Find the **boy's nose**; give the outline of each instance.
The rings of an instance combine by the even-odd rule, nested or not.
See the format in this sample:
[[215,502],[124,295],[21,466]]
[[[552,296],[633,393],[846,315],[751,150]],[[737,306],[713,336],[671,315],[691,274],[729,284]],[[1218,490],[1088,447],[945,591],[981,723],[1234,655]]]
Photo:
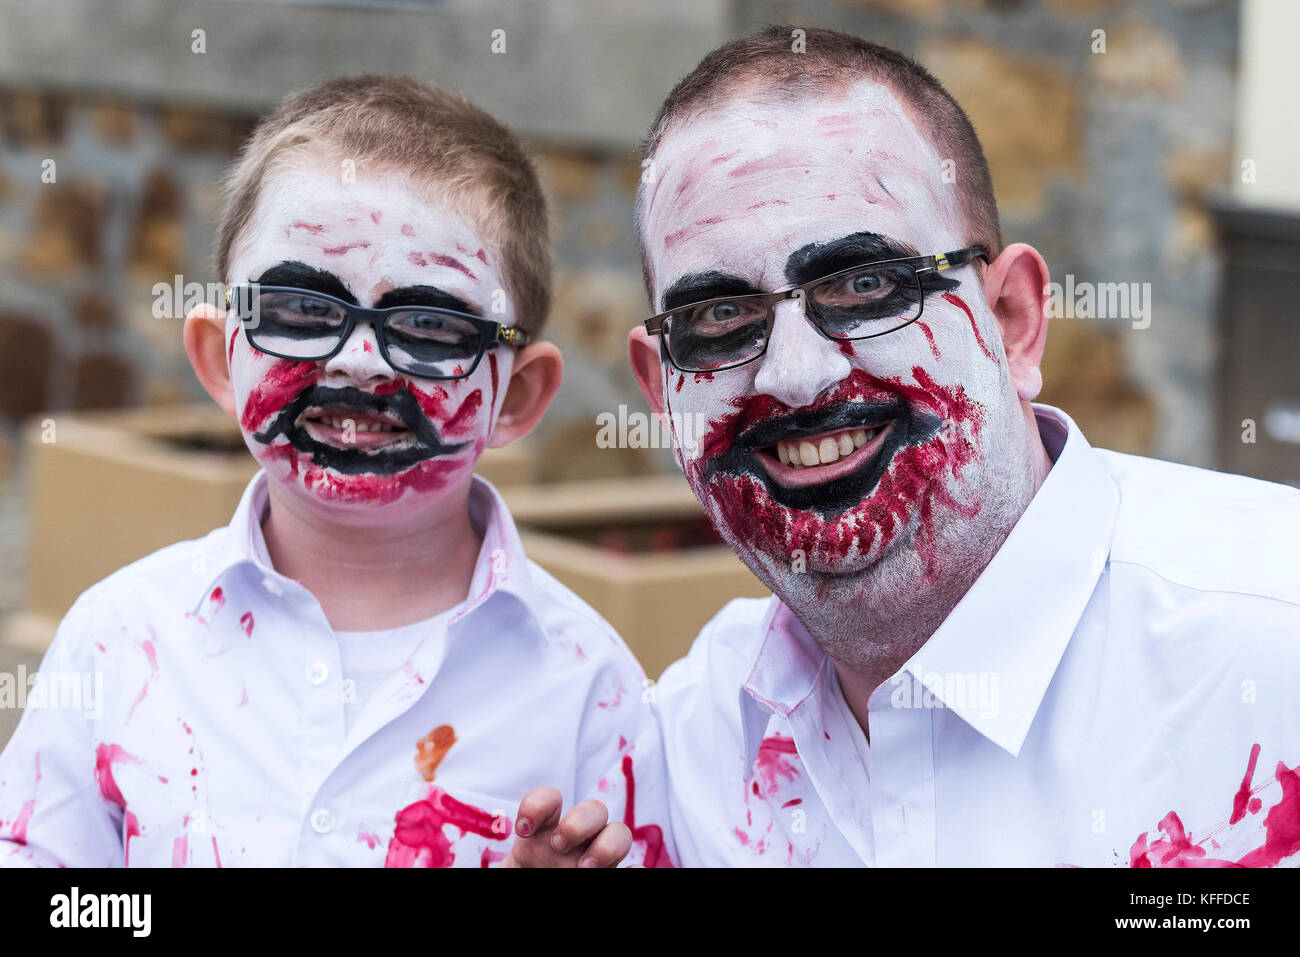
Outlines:
[[837,343],[825,337],[806,317],[802,299],[791,299],[778,304],[768,347],[760,362],[761,367],[754,380],[757,392],[771,396],[794,408],[806,407],[824,390],[847,377],[851,371],[850,362],[841,352]]
[[392,380],[398,377],[398,373],[385,361],[379,350],[377,338],[371,322],[363,321],[357,323],[350,336],[336,355],[326,361],[324,368],[324,384],[328,386],[352,385],[359,387]]

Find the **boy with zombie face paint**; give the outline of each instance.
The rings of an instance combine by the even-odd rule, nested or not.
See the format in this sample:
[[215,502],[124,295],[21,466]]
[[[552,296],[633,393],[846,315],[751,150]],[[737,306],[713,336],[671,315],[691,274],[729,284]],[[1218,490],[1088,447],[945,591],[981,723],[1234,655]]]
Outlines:
[[647,401],[671,423],[699,414],[709,421],[699,442],[676,443],[679,466],[718,530],[775,596],[729,603],[656,686],[671,785],[673,835],[684,865],[1265,865],[1300,862],[1300,553],[1300,496],[1285,487],[1092,449],[1065,412],[1038,403],[1048,269],[1031,246],[1002,244],[988,168],[966,114],[925,70],[899,53],[833,31],[774,27],[716,49],[672,92],[651,129],[636,214],[653,319],[631,333],[630,358]]
[[515,136],[468,101],[409,79],[362,77],[329,81],[290,97],[258,127],[231,175],[218,243],[217,268],[231,288],[224,307],[199,306],[185,319],[185,347],[203,387],[239,424],[248,448],[263,467],[248,487],[230,526],[143,559],[86,591],[66,617],[42,667],[47,674],[105,672],[108,695],[94,721],[66,707],[30,707],[0,760],[0,864],[92,865],[609,866],[624,859],[666,863],[665,839],[649,818],[662,782],[655,721],[641,693],[643,673],[619,638],[593,611],[525,557],[505,503],[472,469],[484,450],[520,439],[533,429],[559,388],[562,358],[538,337],[550,302],[547,208],[532,164]]

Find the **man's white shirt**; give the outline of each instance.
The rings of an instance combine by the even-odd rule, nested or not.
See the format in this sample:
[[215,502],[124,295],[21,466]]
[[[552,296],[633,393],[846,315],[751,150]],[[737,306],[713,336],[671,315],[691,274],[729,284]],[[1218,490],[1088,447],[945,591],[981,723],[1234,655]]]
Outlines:
[[671,824],[681,863],[690,865],[943,866],[1203,866],[1217,861],[1257,865],[1300,864],[1300,493],[1289,487],[1091,448],[1069,416],[1049,406],[1035,406],[1040,432],[1055,464],[1005,544],[934,636],[868,700],[870,743],[846,705],[831,660],[778,598],[733,600],[701,633],[688,657],[671,666],[655,688],[671,780]]
[[[261,472],[251,481],[229,526],[162,550],[117,572],[83,594],[60,625],[15,734],[0,757],[0,865],[137,866],[291,865],[324,866],[484,866],[503,858],[513,839],[513,821],[521,795],[541,784],[560,788],[566,808],[582,798],[600,797],[621,820],[635,780],[636,843],[628,861],[666,858],[652,813],[663,805],[658,733],[638,663],[602,618],[526,557],[505,504],[487,482],[475,478],[469,513],[484,539],[465,602],[419,625],[345,639],[344,651],[313,595],[272,569],[260,531],[267,500],[266,477]],[[412,577],[440,575],[437,564],[405,570]],[[73,700],[70,689],[84,680],[91,694]],[[357,639],[384,643],[384,647],[347,647]]]

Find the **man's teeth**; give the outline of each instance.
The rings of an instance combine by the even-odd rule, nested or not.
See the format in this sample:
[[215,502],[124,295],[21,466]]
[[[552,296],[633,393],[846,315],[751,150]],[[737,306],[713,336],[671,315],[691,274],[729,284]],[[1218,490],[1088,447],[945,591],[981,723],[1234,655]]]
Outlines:
[[882,427],[870,429],[846,430],[814,440],[807,439],[780,441],[776,447],[778,457],[782,463],[797,468],[802,468],[833,463],[867,444],[880,432]]
[[405,427],[401,425],[383,421],[358,419],[347,416],[319,416],[313,420],[342,431],[350,427],[356,432],[383,432],[402,431]]

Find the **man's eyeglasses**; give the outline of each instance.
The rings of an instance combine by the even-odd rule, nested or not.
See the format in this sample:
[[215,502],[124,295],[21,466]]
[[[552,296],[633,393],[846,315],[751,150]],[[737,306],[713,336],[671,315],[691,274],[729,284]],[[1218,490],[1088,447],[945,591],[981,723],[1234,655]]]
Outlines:
[[353,305],[325,294],[287,287],[252,284],[228,289],[225,303],[240,319],[249,342],[255,349],[276,357],[308,361],[326,360],[338,353],[359,321],[372,322],[381,355],[395,370],[418,377],[437,379],[459,379],[472,375],[486,351],[499,343],[518,346],[526,344],[529,336],[523,330],[466,313],[437,307],[408,306],[374,309]]
[[720,297],[678,307],[648,319],[645,324],[648,333],[660,335],[664,350],[675,368],[684,372],[713,372],[733,368],[754,361],[765,353],[774,323],[776,304],[789,299],[801,299],[806,317],[825,335],[832,340],[859,340],[885,335],[911,324],[923,314],[925,277],[989,256],[983,247],[975,246],[951,252],[870,263],[845,269],[790,289],[766,293]]

